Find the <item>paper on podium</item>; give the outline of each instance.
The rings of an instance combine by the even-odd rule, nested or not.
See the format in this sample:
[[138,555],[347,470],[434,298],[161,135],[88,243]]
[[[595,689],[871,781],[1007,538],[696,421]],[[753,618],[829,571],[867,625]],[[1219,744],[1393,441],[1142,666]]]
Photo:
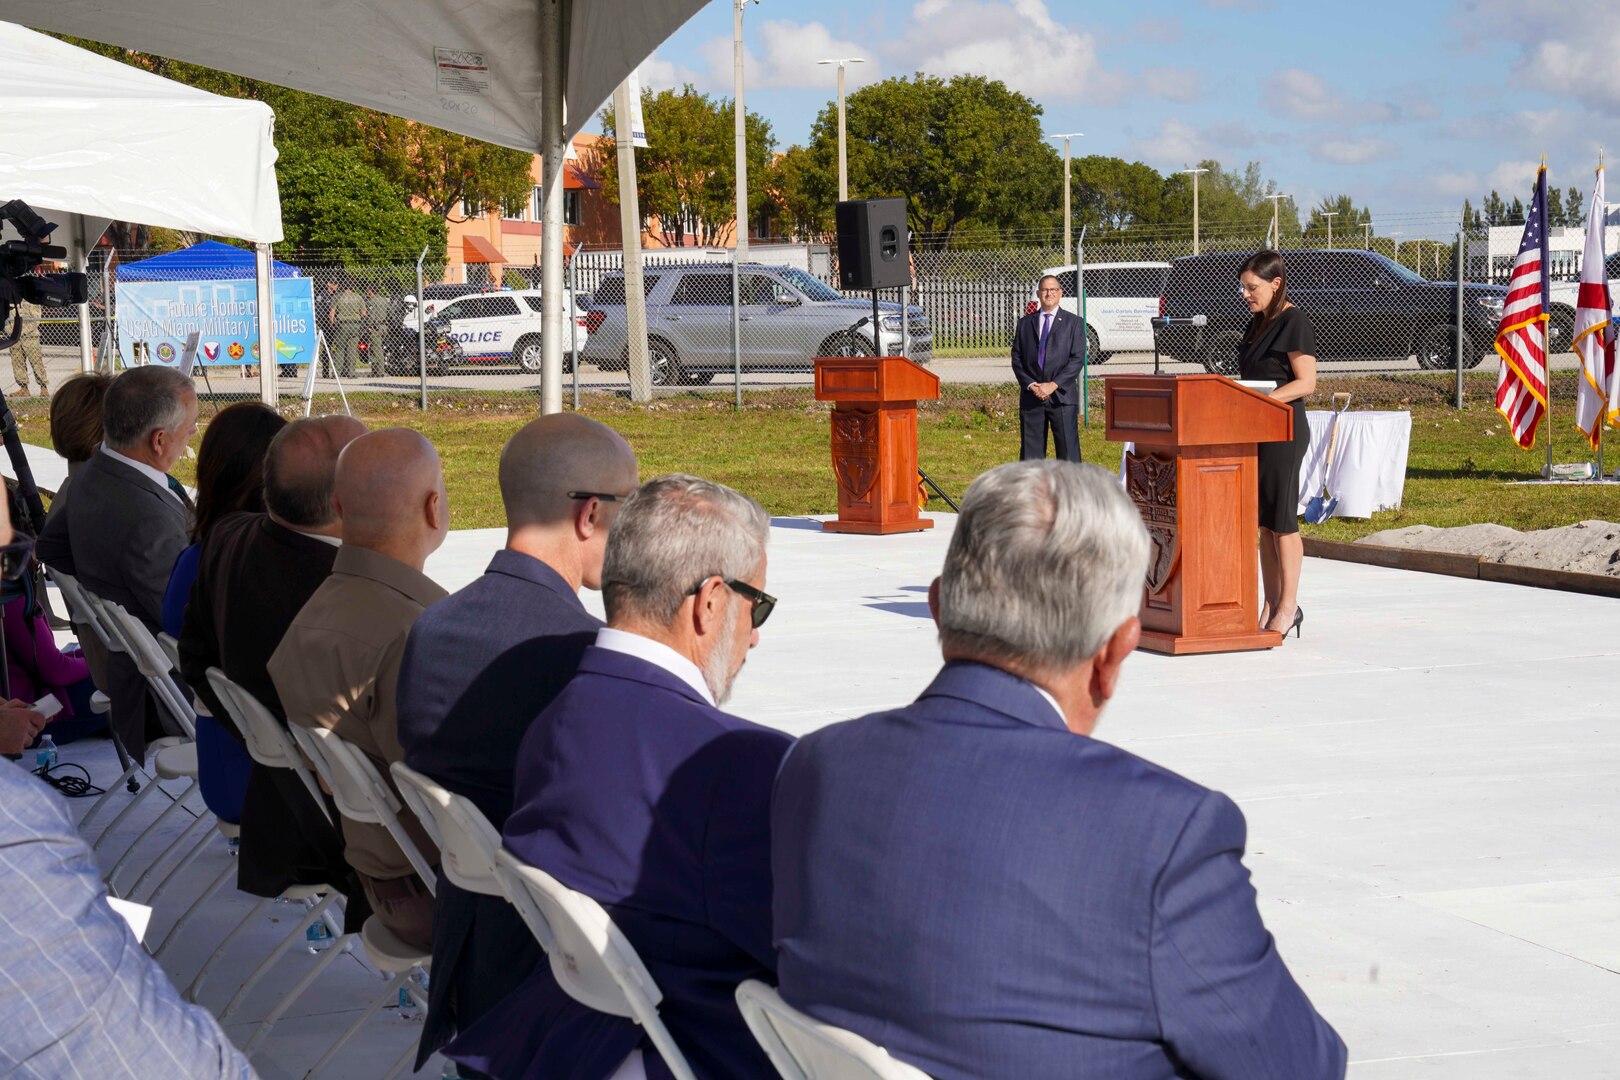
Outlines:
[[142,941],[154,910],[152,907],[120,899],[109,895],[107,901],[112,910],[125,920],[130,927],[138,941]]

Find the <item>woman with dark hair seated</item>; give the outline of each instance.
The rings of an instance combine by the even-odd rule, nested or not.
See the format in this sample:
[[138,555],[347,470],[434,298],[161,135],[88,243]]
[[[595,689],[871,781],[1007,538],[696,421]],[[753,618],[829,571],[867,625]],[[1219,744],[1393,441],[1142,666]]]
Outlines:
[[[273,410],[257,402],[239,402],[219,412],[205,428],[197,455],[197,494],[191,544],[178,556],[163,600],[163,625],[165,632],[179,639],[185,607],[195,582],[202,544],[215,523],[234,512],[263,510],[263,465],[270,441],[287,422]],[[238,824],[252,760],[228,719],[199,714],[196,723],[200,783],[206,804],[222,821]]]

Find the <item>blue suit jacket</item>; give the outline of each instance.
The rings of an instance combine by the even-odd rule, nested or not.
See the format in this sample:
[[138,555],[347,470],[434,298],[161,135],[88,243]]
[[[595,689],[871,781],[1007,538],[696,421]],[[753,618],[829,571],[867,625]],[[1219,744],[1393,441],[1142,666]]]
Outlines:
[[[593,647],[585,652],[577,678],[534,723],[518,755],[517,803],[504,830],[504,845],[522,859],[602,903],[637,951],[663,994],[659,1013],[700,1079],[755,1080],[772,1075],[772,1067],[748,1031],[734,1002],[735,987],[745,978],[773,979],[769,815],[770,788],[790,737],[720,712],[678,678],[639,658]],[[503,1080],[601,1080],[643,1039],[633,1021],[594,1012],[568,998],[543,965],[522,988],[447,1047],[448,1055]],[[643,1047],[650,1080],[671,1076],[650,1042]]]
[[[1038,311],[1020,318],[1016,326],[1011,358],[1013,373],[1019,387],[1021,409],[1079,405],[1078,378],[1081,370],[1085,323],[1076,315],[1059,307],[1054,316],[1048,340],[1044,371],[1038,364],[1041,317]],[[1043,403],[1028,388],[1031,382],[1057,382],[1058,390]]]
[[1072,734],[1031,684],[989,666],[951,662],[912,706],[821,729],[798,742],[777,779],[772,821],[775,917],[780,991],[788,1002],[820,1019],[856,1031],[940,1080],[1215,1077],[1249,1080],[1313,1080],[1344,1075],[1346,1048],[1293,981],[1259,916],[1242,856],[1246,829],[1232,801],[1105,743]]
[[[534,557],[504,550],[495,554],[484,576],[426,610],[413,625],[403,658],[397,698],[398,731],[407,764],[475,803],[498,830],[512,806],[513,769],[520,743],[531,723],[571,679],[599,624],[560,575]],[[417,1064],[521,984],[543,955],[519,916],[504,899],[464,892],[441,875],[435,907],[429,1010]]]

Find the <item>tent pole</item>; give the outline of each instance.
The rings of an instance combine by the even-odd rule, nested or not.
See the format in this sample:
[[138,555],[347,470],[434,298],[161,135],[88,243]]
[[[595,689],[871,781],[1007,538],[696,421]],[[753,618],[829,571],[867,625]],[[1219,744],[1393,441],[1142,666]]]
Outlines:
[[543,319],[542,326],[543,365],[541,414],[559,413],[562,409],[563,299],[563,206],[565,61],[562,40],[565,31],[564,0],[541,0],[541,138],[544,192],[541,247]]
[[[91,324],[88,299],[85,303],[78,305],[81,371],[87,373],[93,371],[94,365]],[[88,274],[88,258],[89,248],[87,232],[82,215],[73,215],[74,245],[76,257],[74,269],[79,273]]]
[[272,264],[270,243],[255,243],[257,303],[258,321],[260,394],[262,403],[274,409],[278,405],[276,381],[278,356],[275,346]]

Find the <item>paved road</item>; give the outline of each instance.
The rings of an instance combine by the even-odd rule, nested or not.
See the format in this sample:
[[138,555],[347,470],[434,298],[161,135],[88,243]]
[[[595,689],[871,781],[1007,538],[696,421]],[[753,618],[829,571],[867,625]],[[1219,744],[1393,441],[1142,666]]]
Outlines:
[[[478,391],[489,393],[539,394],[540,377],[494,366],[429,377],[429,391]],[[945,384],[993,384],[1011,381],[1006,357],[987,356],[975,358],[936,359],[930,367]],[[1415,359],[1401,361],[1336,361],[1323,364],[1320,372],[1340,377],[1360,377],[1393,373],[1420,373]],[[742,380],[745,391],[791,388],[810,389],[811,375],[808,371],[745,373]],[[359,376],[342,381],[345,392],[413,393],[419,389],[417,378]],[[219,394],[258,396],[257,376],[244,378],[237,367],[217,367],[208,369],[213,390]],[[628,379],[624,372],[600,372],[588,363],[580,368],[579,383],[581,393],[627,393]],[[1113,355],[1106,363],[1091,367],[1095,377],[1124,372],[1141,373],[1153,371],[1154,359],[1152,353],[1126,353]],[[78,368],[78,353],[74,349],[49,347],[45,351],[53,387]],[[1166,361],[1159,366],[1164,373],[1187,374],[1204,370],[1197,364]],[[1577,365],[1573,352],[1553,357],[1553,370],[1573,370]],[[337,393],[338,382],[324,377],[316,381],[316,393]],[[297,394],[302,385],[302,368],[299,378],[281,380],[283,393]],[[730,377],[723,376],[709,387],[722,392],[731,388]],[[565,397],[572,393],[573,376],[565,376]],[[660,393],[685,393],[687,388],[660,388]],[[1475,371],[1488,371],[1493,367],[1488,361]],[[8,371],[0,384],[10,386],[11,379]]]

